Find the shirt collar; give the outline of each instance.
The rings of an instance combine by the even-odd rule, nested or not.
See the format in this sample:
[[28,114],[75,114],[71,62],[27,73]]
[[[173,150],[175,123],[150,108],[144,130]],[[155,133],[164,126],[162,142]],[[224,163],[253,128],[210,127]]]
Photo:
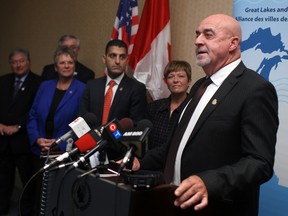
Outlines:
[[18,80],[19,80],[23,83],[30,72],[29,72],[24,75],[20,77],[16,76],[15,77],[15,81]]
[[[113,80],[117,83],[115,84],[119,85],[124,76],[124,73],[123,73],[117,77],[114,79]],[[106,87],[112,79],[108,76],[110,75],[107,75],[106,83]]]
[[211,78],[212,81],[218,88],[230,74],[239,64],[241,61],[240,57],[239,59],[238,59],[222,68],[212,75]]
[[171,94],[168,98],[162,99],[164,100],[160,108],[159,109],[160,112],[167,111],[165,110],[170,110],[171,96]]

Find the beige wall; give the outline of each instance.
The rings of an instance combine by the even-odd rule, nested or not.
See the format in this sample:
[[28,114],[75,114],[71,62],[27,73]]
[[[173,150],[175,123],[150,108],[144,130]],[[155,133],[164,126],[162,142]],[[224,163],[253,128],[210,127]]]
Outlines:
[[[96,72],[96,76],[100,75],[104,68],[101,61],[101,57],[104,51],[105,45],[110,38],[118,6],[119,0],[2,0],[0,10],[0,74],[4,74],[10,71],[7,58],[10,50],[19,47],[25,48],[30,51],[33,71],[40,74],[44,65],[52,62],[53,52],[56,47],[56,43],[60,36],[64,34],[73,34],[79,37],[81,41],[81,50],[79,56],[79,61],[91,68]],[[171,33],[172,47],[172,59],[180,59],[187,60],[192,66],[194,72],[193,77],[194,81],[203,75],[201,69],[194,64],[194,48],[195,28],[198,22],[206,16],[215,13],[221,13],[232,14],[232,0],[170,0]],[[139,12],[141,14],[145,0],[138,0]]]

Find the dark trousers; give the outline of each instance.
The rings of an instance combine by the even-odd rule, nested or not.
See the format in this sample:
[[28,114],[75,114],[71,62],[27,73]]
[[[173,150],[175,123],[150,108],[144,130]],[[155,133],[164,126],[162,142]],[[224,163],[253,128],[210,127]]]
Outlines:
[[[14,154],[8,149],[4,152],[0,152],[0,168],[1,172],[0,179],[0,214],[4,214],[8,212],[10,207],[10,204],[15,183],[15,176],[16,166],[18,169],[20,178],[23,188],[29,180],[33,174],[33,155],[28,153],[29,154]],[[26,187],[25,192],[22,188],[21,195],[17,198],[19,203],[20,200],[20,206],[22,210],[22,216],[31,215],[34,207],[34,203],[35,199],[34,194],[34,185],[32,184]]]

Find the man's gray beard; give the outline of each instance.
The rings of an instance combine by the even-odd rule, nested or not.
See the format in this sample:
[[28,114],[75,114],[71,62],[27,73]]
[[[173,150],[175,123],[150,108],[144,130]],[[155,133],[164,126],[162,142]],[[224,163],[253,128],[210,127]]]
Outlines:
[[198,66],[203,67],[209,64],[210,64],[211,60],[209,59],[201,60],[197,60],[196,58],[196,63]]

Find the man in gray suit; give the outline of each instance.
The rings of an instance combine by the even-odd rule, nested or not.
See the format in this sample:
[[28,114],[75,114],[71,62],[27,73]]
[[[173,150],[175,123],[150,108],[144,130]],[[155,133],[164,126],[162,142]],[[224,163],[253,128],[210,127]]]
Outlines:
[[[73,50],[73,51],[77,58],[80,50],[80,39],[73,35],[64,35],[62,36],[61,36],[58,42],[58,48],[62,48],[67,47]],[[77,61],[75,66],[75,70],[74,75],[76,79],[85,83],[89,80],[94,79],[95,75],[93,71],[78,61]],[[57,79],[58,78],[58,74],[55,69],[55,65],[54,64],[51,64],[44,66],[43,69],[41,76],[42,81],[53,79]]]

